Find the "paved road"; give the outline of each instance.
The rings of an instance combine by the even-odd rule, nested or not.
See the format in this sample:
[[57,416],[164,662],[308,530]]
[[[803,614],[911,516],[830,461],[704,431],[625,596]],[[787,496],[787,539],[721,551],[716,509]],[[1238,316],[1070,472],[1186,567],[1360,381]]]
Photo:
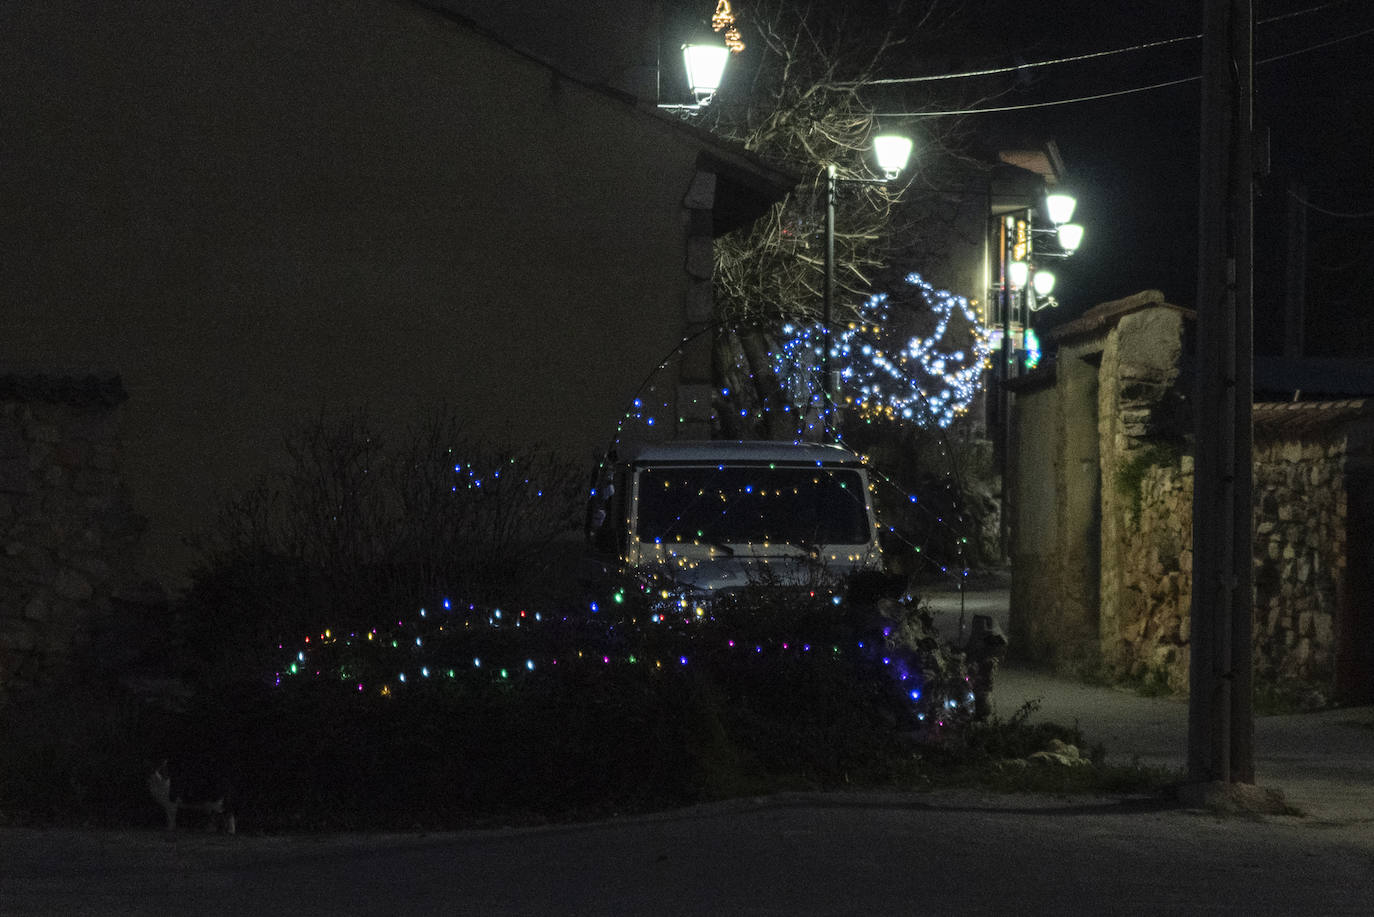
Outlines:
[[592,915],[1099,914],[1369,914],[1374,895],[1374,851],[1289,820],[1253,820],[1114,801],[860,794],[851,796],[787,796],[698,808],[661,816],[554,829],[467,832],[427,836],[350,836],[315,838],[227,838],[183,834],[170,841],[153,832],[0,831],[0,912],[9,917],[45,915],[498,915],[588,914]]
[[[1304,716],[1263,718],[1256,725],[1260,785],[1278,788],[1308,814],[1300,816],[1225,815],[1152,800],[1009,797],[964,793],[787,795],[579,826],[412,835],[293,837],[217,836],[134,831],[0,829],[0,915],[305,915],[964,914],[1371,914],[1374,897],[1374,707]],[[1186,747],[1186,705],[1012,670],[1001,673],[993,694],[1004,716],[1032,698],[1040,702],[1039,717],[1078,723],[1090,740],[1106,742],[1110,757],[1182,768]]]
[[[1307,814],[1309,823],[1320,823],[1374,846],[1374,706],[1289,715],[1257,717],[1255,724],[1256,785],[1281,792],[1287,801]],[[1109,762],[1143,764],[1186,771],[1188,706],[1184,699],[1141,697],[1130,691],[1088,685],[1010,666],[999,671],[994,686],[994,707],[999,716],[1008,717],[1030,700],[1039,705],[1034,718],[1078,725],[1089,742],[1104,744]],[[988,614],[1005,630],[1009,594],[1002,588],[964,593],[934,593],[929,601],[942,632],[956,632],[961,609],[966,619],[975,614]]]

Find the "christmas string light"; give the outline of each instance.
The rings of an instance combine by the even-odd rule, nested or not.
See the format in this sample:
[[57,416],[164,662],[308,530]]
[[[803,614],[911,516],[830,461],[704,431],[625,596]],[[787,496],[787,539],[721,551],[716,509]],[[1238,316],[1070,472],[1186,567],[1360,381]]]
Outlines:
[[[966,298],[938,289],[914,273],[905,276],[902,300],[896,302],[887,292],[871,296],[832,344],[830,365],[840,367],[843,404],[852,405],[866,419],[882,418],[927,427],[947,428],[969,409],[981,386],[991,359],[991,333],[978,323],[976,312]],[[779,344],[768,353],[784,401],[777,409],[794,415],[793,426],[807,436],[818,431],[821,412],[827,409],[819,368],[824,362],[825,330],[818,323],[784,323]],[[925,334],[911,335],[907,330],[914,324],[932,323],[934,328]],[[723,386],[719,397],[728,402],[731,391]],[[748,366],[737,364],[736,369],[747,375]],[[961,320],[964,328],[951,327],[955,319]],[[749,418],[748,409],[739,409],[740,417]]]
[[1025,368],[1029,370],[1037,368],[1041,361],[1043,355],[1038,337],[1032,329],[1027,327],[1024,333]]
[[[873,295],[860,309],[857,318],[840,332],[833,356],[840,364],[846,401],[858,408],[861,414],[948,428],[973,402],[991,361],[990,332],[979,324],[974,310],[966,298],[935,288],[914,272],[903,278],[908,289],[902,303],[894,302],[887,292]],[[903,330],[920,310],[904,304],[912,294],[936,321],[930,333],[903,338]],[[965,347],[947,344],[952,319],[963,318],[971,338]],[[902,308],[907,314],[896,314]]]
[[[458,610],[445,602],[448,613],[399,620],[395,632],[336,633],[330,629],[303,641],[304,648],[291,653],[291,663],[275,674],[278,686],[304,680],[343,682],[351,695],[373,692],[382,697],[395,697],[397,691],[446,684],[510,684],[520,677],[536,677],[540,672],[589,665],[595,670],[652,663],[652,671],[687,668],[697,659],[754,659],[760,664],[775,664],[779,659],[812,657],[818,647],[810,640],[794,637],[730,635],[719,627],[703,631],[700,617],[654,615],[655,626],[646,628],[632,618],[598,627],[588,621],[521,611],[507,616],[471,604]],[[923,666],[915,654],[894,644],[890,625],[867,640],[859,639],[848,648],[834,641],[817,658],[863,660],[885,673],[922,719],[930,709],[924,690]],[[523,627],[527,637],[502,641],[489,639],[502,633],[509,637]],[[531,624],[538,624],[545,633],[527,633]],[[482,655],[471,655],[474,644],[482,647]],[[628,648],[631,637],[641,648]]]
[[712,21],[713,30],[717,32],[723,32],[727,48],[734,53],[741,53],[746,47],[736,26],[736,20],[728,0],[719,0]]
[[[868,409],[859,412],[870,425],[879,419],[922,426],[935,432],[943,444],[943,433],[974,399],[990,360],[989,336],[965,299],[934,289],[914,273],[905,277],[905,288],[921,300],[919,307],[910,296],[895,304],[886,296],[871,297],[866,309],[841,338],[849,344],[851,358],[879,356],[873,366],[848,373],[851,381],[867,375],[894,377],[894,367],[909,364],[889,389],[906,399],[899,414],[897,404],[869,401]],[[773,372],[783,397],[783,404],[729,405],[754,375],[741,347],[734,347],[736,383],[718,388],[715,418],[727,407],[748,423],[759,423],[770,412],[790,413],[783,429],[795,429],[795,443],[819,437],[823,395],[817,374],[823,338],[819,326],[789,322],[770,334],[768,321],[747,323],[772,345],[765,348]],[[654,384],[698,337],[744,333],[737,325],[724,323],[697,330],[677,344],[646,376],[616,428],[596,478],[603,482],[623,438],[673,436],[673,425],[649,423],[672,409]],[[960,516],[944,520],[885,475],[870,467],[870,494],[878,483],[899,494],[896,503],[908,502],[931,521],[925,529],[933,539],[938,530],[953,534],[953,564],[905,537],[891,523],[882,525],[886,539],[911,551],[923,565],[960,580],[969,573],[963,559],[969,538],[958,526],[969,524]],[[915,317],[935,331],[901,340],[901,328]],[[674,555],[670,547],[668,562],[685,574],[695,561]],[[889,337],[904,355],[901,361],[887,356],[881,345]],[[684,534],[670,542],[706,547]],[[863,392],[849,389],[849,403],[857,405]],[[623,590],[610,595],[615,606],[625,602]],[[924,387],[911,367],[921,370],[928,377]],[[943,338],[965,339],[963,347]],[[879,338],[877,348],[863,338]],[[676,374],[669,377],[670,388],[675,387]],[[836,349],[832,365],[841,363]]]
[[[968,411],[990,368],[992,331],[978,323],[976,312],[966,298],[935,288],[915,272],[905,276],[898,300],[883,292],[869,298],[832,344],[831,366],[841,366],[842,403],[852,405],[867,419],[885,418],[930,427],[947,428]],[[747,404],[748,394],[732,383],[718,387],[710,415],[714,427],[725,425],[724,413],[737,418],[743,428],[759,424],[772,412],[788,416],[785,423],[798,440],[817,438],[823,432],[822,415],[838,406],[827,406],[819,374],[825,335],[817,323],[793,322],[783,325],[781,336],[767,351],[778,389],[777,404]],[[719,323],[699,329],[682,340],[647,374],[617,425],[606,454],[614,453],[629,432],[652,439],[669,437],[687,421],[674,407],[679,395],[675,378],[669,380],[665,394],[654,381],[700,337],[739,334],[748,326],[771,340],[778,326],[765,319],[743,323]],[[734,364],[726,369],[745,383],[754,378],[755,370],[737,347]],[[934,322],[934,331],[914,335],[902,329]]]

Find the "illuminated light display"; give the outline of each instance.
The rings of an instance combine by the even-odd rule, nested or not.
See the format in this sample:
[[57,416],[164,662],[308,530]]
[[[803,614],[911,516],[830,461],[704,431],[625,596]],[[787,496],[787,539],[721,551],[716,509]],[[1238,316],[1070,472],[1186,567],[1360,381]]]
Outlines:
[[[947,429],[958,417],[967,412],[981,386],[992,352],[990,331],[979,324],[975,311],[966,298],[936,289],[913,272],[904,281],[919,302],[919,306],[897,304],[886,292],[870,297],[853,320],[836,335],[830,363],[840,367],[841,398],[866,418],[876,417]],[[784,326],[782,344],[773,355],[773,371],[785,381],[795,400],[819,407],[824,389],[813,368],[820,365],[825,336],[820,325],[790,323]],[[935,322],[927,335],[902,337],[914,318]],[[966,322],[968,339],[964,345],[950,344],[948,338],[958,333],[950,325],[955,320]]]
[[1025,365],[1027,369],[1035,369],[1042,360],[1042,351],[1038,337],[1032,329],[1026,328],[1024,336]]
[[736,19],[728,0],[719,0],[712,18],[712,26],[714,31],[724,33],[726,47],[734,53],[741,53],[746,47],[736,26]]
[[[841,371],[840,407],[850,406],[866,421],[883,418],[930,428],[947,428],[970,409],[990,366],[998,332],[981,324],[975,308],[966,298],[935,288],[914,272],[905,277],[901,290],[872,296],[833,340],[830,364]],[[701,336],[725,337],[761,331],[769,343],[766,353],[771,365],[756,368],[776,377],[776,398],[751,392],[756,370],[736,345],[734,362],[723,367],[723,376],[730,381],[715,390],[713,429],[739,429],[746,440],[768,427],[767,438],[779,438],[767,416],[786,415],[784,426],[798,441],[817,439],[825,428],[826,397],[819,373],[825,336],[819,325],[792,321],[780,328],[770,322],[711,325],[686,337],[649,372],[616,426],[608,451],[614,451],[625,438],[658,441],[675,436],[677,378],[667,370]],[[921,334],[911,335],[912,325],[922,327]]]
[[[447,612],[397,621],[396,630],[369,641],[377,631],[319,634],[301,642],[307,649],[288,651],[291,663],[276,672],[277,686],[315,681],[343,682],[346,693],[396,697],[398,692],[443,690],[445,685],[505,685],[521,677],[538,678],[542,671],[562,671],[582,664],[591,673],[615,666],[636,666],[652,662],[651,671],[664,672],[691,666],[702,660],[738,665],[749,659],[765,665],[782,658],[811,658],[813,643],[796,635],[738,636],[710,615],[664,614],[597,625],[594,620],[524,612],[499,619],[493,610],[470,605],[455,609],[449,604]],[[867,639],[857,639],[847,646],[830,643],[829,664],[865,664],[868,671],[887,673],[897,697],[909,699],[919,720],[932,710],[926,700],[924,673],[929,669],[916,650],[903,649],[892,640],[892,626],[873,625]],[[961,671],[954,682],[960,704],[969,688],[961,684],[968,679]],[[940,693],[938,704],[948,704],[949,690]],[[475,645],[484,648],[481,656],[471,655]]]
[[[980,325],[971,304],[961,297],[935,290],[914,274],[906,277],[906,289],[915,294],[894,305],[887,297],[874,296],[839,337],[854,365],[848,368],[847,401],[868,430],[880,419],[922,426],[937,431],[947,428],[968,408],[979,389],[989,363],[995,331]],[[654,430],[644,422],[661,400],[654,380],[665,379],[664,390],[675,386],[677,376],[669,369],[697,337],[742,334],[745,327],[759,329],[772,345],[765,351],[784,395],[794,402],[780,408],[794,412],[786,427],[794,430],[794,442],[817,439],[821,432],[823,392],[816,374],[822,339],[819,326],[795,322],[779,326],[768,323],[711,326],[684,339],[649,372],[617,426],[606,452],[615,453],[627,437],[632,442]],[[946,550],[933,550],[891,524],[881,524],[885,551],[906,552],[918,565],[958,581],[969,576],[964,559],[971,523],[954,505],[937,512],[889,476],[865,461],[869,468],[869,499],[882,492],[881,506],[910,505],[921,539],[939,537]],[[748,404],[747,380],[754,377],[739,348],[734,348],[737,362],[725,373],[735,381],[717,389],[717,410],[724,408],[759,422],[780,405]],[[705,555],[710,540],[679,537],[659,543],[667,574],[674,566],[688,574],[698,561],[673,552],[672,544],[693,545],[692,555]],[[939,454],[951,490],[958,491],[960,483],[948,473],[954,459],[939,434]],[[924,335],[900,337],[900,320],[919,316]],[[828,551],[819,561],[839,565],[861,561],[860,555]],[[624,591],[610,593],[615,608],[627,601]],[[874,379],[867,394],[856,383],[869,377]],[[891,396],[889,401],[878,402],[871,390]],[[857,395],[866,395],[869,403],[861,409]],[[833,441],[844,445],[848,437],[836,434]],[[745,406],[729,401],[736,396],[746,400]],[[888,314],[889,326],[874,320]],[[831,366],[843,366],[837,352]],[[609,473],[604,462],[597,475]]]
[[[893,314],[897,306],[885,292],[871,296],[861,309],[856,320],[839,334],[835,357],[840,363],[846,401],[856,407],[863,416],[878,416],[947,428],[972,405],[990,361],[989,332],[979,324],[974,310],[966,298],[935,288],[915,273],[906,276],[905,283],[936,320],[929,334],[902,339],[901,332],[909,317]],[[966,347],[948,347],[952,319],[964,320],[972,336]]]

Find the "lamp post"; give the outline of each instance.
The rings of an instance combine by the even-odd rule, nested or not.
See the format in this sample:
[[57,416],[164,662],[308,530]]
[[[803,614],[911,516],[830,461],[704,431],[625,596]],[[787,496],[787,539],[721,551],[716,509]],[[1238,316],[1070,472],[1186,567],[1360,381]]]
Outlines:
[[[1033,265],[1032,255],[1041,258],[1067,258],[1081,245],[1084,232],[1083,226],[1070,222],[1076,206],[1076,199],[1063,192],[1046,195],[1045,209],[1054,228],[1042,229],[1033,226],[1033,209],[1028,208],[1023,214],[1011,213],[1002,218],[1000,230],[1001,289],[1000,293],[1001,319],[1003,341],[1015,343],[1014,326],[1019,323],[1024,331],[1029,325],[1029,313],[1058,304],[1050,297],[1057,278],[1049,270]],[[1033,239],[1036,234],[1051,235],[1057,239],[1059,251],[1034,249]],[[1015,355],[1013,346],[1007,344],[1003,349],[1003,380],[1009,379],[1011,363]]]
[[883,184],[896,178],[907,165],[914,142],[905,136],[886,134],[873,137],[873,149],[882,178],[838,179],[834,162],[826,165],[826,193],[822,324],[823,328],[823,347],[821,355],[821,368],[823,395],[822,414],[825,436],[829,440],[831,431],[831,415],[837,402],[838,380],[830,367],[835,277],[835,208],[838,184]]
[[1010,559],[1010,520],[1009,475],[1012,440],[1010,381],[1013,377],[1013,366],[1020,373],[1020,357],[1015,346],[1014,325],[1020,324],[1023,336],[1029,331],[1029,313],[1056,304],[1050,296],[1055,284],[1055,277],[1050,271],[1032,268],[1033,236],[1038,232],[1055,234],[1061,250],[1040,252],[1041,256],[1066,258],[1080,246],[1084,227],[1069,222],[1076,207],[1076,198],[1061,192],[1047,195],[1044,204],[1054,229],[1038,230],[1033,227],[1032,208],[1004,215],[999,221],[999,297],[1001,333],[999,364],[1000,385],[997,400],[1000,429],[1000,469],[1002,480],[1000,507],[1000,539],[1003,558]]

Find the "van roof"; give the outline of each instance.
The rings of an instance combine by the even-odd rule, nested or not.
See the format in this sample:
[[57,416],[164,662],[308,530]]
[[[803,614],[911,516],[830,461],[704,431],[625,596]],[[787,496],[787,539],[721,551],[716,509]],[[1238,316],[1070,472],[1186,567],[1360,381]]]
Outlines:
[[797,443],[766,441],[723,441],[682,441],[642,446],[630,452],[625,458],[629,463],[639,465],[668,462],[713,464],[720,463],[743,464],[773,462],[836,465],[861,465],[863,460],[856,454],[841,445],[803,442]]

